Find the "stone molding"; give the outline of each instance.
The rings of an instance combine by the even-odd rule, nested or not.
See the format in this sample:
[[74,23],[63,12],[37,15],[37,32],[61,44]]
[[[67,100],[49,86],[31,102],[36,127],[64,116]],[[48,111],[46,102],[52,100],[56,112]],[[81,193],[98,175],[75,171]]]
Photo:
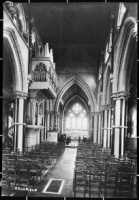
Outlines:
[[121,92],[113,93],[112,92],[111,98],[112,96],[113,100],[122,99],[128,99],[130,94],[129,92],[123,91],[119,91]]
[[121,52],[119,56],[120,56],[119,62],[120,61],[119,63],[118,72],[117,84],[117,88],[116,88],[118,92],[120,85],[120,73],[122,69],[123,61],[125,53],[127,46],[128,40],[130,36],[131,31],[133,36],[134,28],[134,22],[132,21],[128,21],[126,25],[125,23],[124,38],[122,43]]
[[101,113],[99,112],[91,112],[90,116],[91,114],[91,118],[93,116],[97,116]]
[[47,110],[46,109],[45,114],[49,114],[58,115],[60,114],[56,111],[53,111]]
[[19,51],[19,47],[18,46],[16,37],[14,31],[8,28],[7,30],[7,28],[3,31],[7,34],[8,34],[12,42],[16,55],[16,57],[18,61],[20,71],[21,79],[21,86],[23,91],[24,86],[23,81],[24,83],[23,72],[23,68],[22,70],[23,63],[22,65],[21,55]]
[[15,91],[14,95],[16,99],[17,98],[21,98],[26,99],[28,97],[28,93],[26,93],[19,91]]
[[106,110],[113,108],[113,106],[109,104],[107,105],[102,105],[101,107],[101,111]]

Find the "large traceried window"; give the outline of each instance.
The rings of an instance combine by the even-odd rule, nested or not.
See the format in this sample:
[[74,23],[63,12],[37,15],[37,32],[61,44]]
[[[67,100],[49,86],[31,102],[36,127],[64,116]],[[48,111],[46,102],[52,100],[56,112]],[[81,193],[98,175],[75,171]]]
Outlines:
[[79,103],[75,103],[77,104],[74,104],[72,108],[71,107],[71,111],[70,109],[66,118],[66,122],[65,125],[66,129],[77,130],[86,130],[88,129],[88,125],[87,114],[85,110],[83,108]]

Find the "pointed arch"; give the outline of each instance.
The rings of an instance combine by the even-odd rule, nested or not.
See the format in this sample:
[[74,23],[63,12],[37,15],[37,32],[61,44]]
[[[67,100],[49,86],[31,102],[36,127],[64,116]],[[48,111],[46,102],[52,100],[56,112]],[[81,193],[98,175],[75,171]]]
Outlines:
[[[114,76],[113,83],[113,92],[115,93],[120,91],[127,90],[126,85],[126,80],[128,79],[129,75],[126,77],[128,75],[125,72],[125,68],[126,70],[128,65],[129,68],[128,62],[130,62],[132,56],[132,52],[135,51],[135,48],[132,49],[131,47],[133,42],[133,39],[136,40],[133,37],[136,25],[136,22],[134,18],[132,17],[130,17],[125,20],[121,34],[119,40],[117,47],[117,52],[116,57],[114,62],[115,64],[114,69],[114,73],[113,78]],[[123,78],[124,72],[127,75],[125,76]],[[130,69],[127,70],[130,72]]]
[[58,93],[57,98],[55,102],[55,111],[59,112],[58,111],[59,105],[65,92],[72,86],[75,84],[76,84],[81,87],[84,92],[87,96],[89,100],[89,104],[91,108],[91,112],[95,111],[97,103],[96,102],[96,98],[94,94],[91,90],[89,86],[88,86],[86,82],[85,82],[77,75],[72,75],[71,77],[67,79],[66,83],[58,90]]
[[21,31],[28,32],[29,30],[28,29],[26,17],[25,12],[23,5],[24,4],[18,3],[17,2],[16,6],[19,18],[21,25]]
[[4,39],[5,45],[9,53],[9,56],[12,64],[13,70],[12,68],[13,75],[12,73],[13,77],[13,82],[15,90],[20,91],[24,91],[24,83],[23,78],[24,80],[24,75],[22,67],[23,67],[22,64],[22,60],[20,55],[18,46],[16,41],[14,32],[10,29],[5,29],[4,32]]

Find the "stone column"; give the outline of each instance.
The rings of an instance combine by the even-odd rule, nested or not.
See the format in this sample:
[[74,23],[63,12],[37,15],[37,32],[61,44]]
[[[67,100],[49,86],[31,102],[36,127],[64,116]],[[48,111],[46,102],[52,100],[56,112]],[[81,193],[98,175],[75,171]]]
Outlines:
[[90,140],[94,142],[94,116],[91,115],[90,120],[90,131],[89,138],[92,139]]
[[110,140],[111,147],[110,145],[111,149],[111,153],[114,154],[114,128],[113,127],[115,122],[114,121],[114,112],[115,108],[114,110],[115,106],[113,104],[113,108],[111,110],[111,142]]
[[46,140],[47,136],[47,115],[45,111],[44,118],[44,136],[45,134],[44,140]]
[[23,108],[24,104],[24,99],[20,97],[18,100],[19,104],[18,111],[18,136],[17,147],[21,152],[23,149],[23,118],[24,106]]
[[58,113],[56,111],[54,114],[54,130],[58,131]]
[[110,145],[111,141],[110,143],[111,139],[111,108],[109,108],[108,111],[108,134],[107,147],[110,148]]
[[62,134],[65,134],[65,131],[64,133],[65,129],[65,118],[63,116],[62,121]]
[[17,147],[17,124],[16,126],[17,122],[17,111],[18,113],[17,106],[17,98],[15,98],[15,117],[14,122],[15,120],[14,134],[14,149],[18,148]]
[[47,112],[47,131],[51,130],[50,129],[50,114],[51,113]]
[[123,98],[122,101],[122,120],[121,124],[122,122],[121,126],[122,124],[121,131],[121,154],[123,157],[124,153],[124,146],[125,132],[125,127],[126,129],[125,124],[125,98]]
[[60,130],[60,123],[59,125],[60,121],[60,114],[58,114],[57,117],[57,129],[56,129],[58,132],[59,134]]
[[99,113],[98,118],[98,134],[97,141],[99,145],[100,143],[100,125],[101,115]]
[[114,155],[117,157],[119,157],[121,154],[123,157],[124,153],[124,148],[125,132],[127,127],[125,125],[125,116],[126,114],[125,107],[126,109],[125,104],[125,99],[128,98],[128,93],[125,91],[124,91],[114,94],[114,100],[116,101],[115,108],[115,125],[113,126],[114,132]]
[[[33,101],[33,109],[32,110],[33,114],[32,112],[33,120],[33,125],[35,125],[36,117],[35,115],[36,111],[36,101],[35,100],[31,100]],[[37,119],[38,119],[38,118],[37,117]]]
[[95,115],[94,118],[94,131],[93,142],[96,143],[97,143],[97,124],[98,118],[97,120],[98,115]]
[[[23,127],[25,125],[23,120],[24,118],[24,100],[26,97],[26,95],[21,93],[20,93],[16,95],[17,97],[16,102],[17,108],[16,106],[17,110],[17,121],[16,125],[17,133],[15,141],[16,139],[17,141],[17,147],[21,152],[23,149],[23,139],[24,141],[23,130],[24,130]],[[16,144],[16,141],[15,142]]]
[[60,123],[59,121],[60,125],[59,123],[60,134],[63,134],[63,115],[61,113],[60,115],[59,119],[60,117]]
[[117,99],[116,101],[115,112],[115,120],[114,135],[114,153],[115,157],[117,157],[118,159],[119,155],[119,149],[120,145],[119,147],[120,143],[120,120],[121,106],[121,99]]
[[49,130],[52,130],[52,100],[49,99],[49,109],[50,113],[49,118]]
[[45,139],[47,139],[47,122],[48,118],[47,120],[48,116],[47,112],[45,112]]
[[51,125],[50,126],[51,130],[54,130],[54,112],[51,112]]
[[107,110],[108,109],[104,110],[104,122],[103,135],[103,148],[107,148],[107,113],[108,115]]
[[46,113],[45,111],[46,115],[46,140],[47,138],[47,131],[49,131],[49,99],[46,99]]
[[101,113],[100,118],[100,142],[102,145],[102,136],[103,138],[102,131],[103,133],[102,128],[103,116]]

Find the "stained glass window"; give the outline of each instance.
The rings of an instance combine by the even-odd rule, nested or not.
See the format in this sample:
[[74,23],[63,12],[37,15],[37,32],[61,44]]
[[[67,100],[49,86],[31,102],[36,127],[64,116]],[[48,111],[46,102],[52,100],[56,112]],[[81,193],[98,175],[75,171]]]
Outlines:
[[77,130],[87,130],[88,128],[88,123],[86,114],[87,114],[86,110],[82,108],[82,106],[78,103],[76,103],[76,105],[75,103],[69,111],[67,116],[65,125],[66,129]]

